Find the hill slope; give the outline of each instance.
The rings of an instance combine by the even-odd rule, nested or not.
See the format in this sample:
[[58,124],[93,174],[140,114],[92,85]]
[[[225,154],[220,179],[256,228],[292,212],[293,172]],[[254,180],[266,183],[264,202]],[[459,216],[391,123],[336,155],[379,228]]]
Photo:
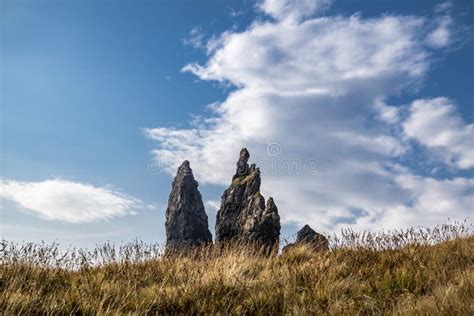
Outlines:
[[74,271],[61,268],[49,268],[18,262],[3,263],[1,267],[1,284],[0,309],[7,314],[42,313],[95,313],[99,312],[122,313],[220,313],[322,314],[359,313],[474,314],[474,236],[461,238],[432,246],[409,246],[394,250],[340,249],[325,253],[315,253],[304,247],[295,248],[281,256],[270,258],[261,257],[241,248],[227,249],[220,253],[210,248],[193,257],[163,257],[153,261],[115,263],[92,267],[87,267]]

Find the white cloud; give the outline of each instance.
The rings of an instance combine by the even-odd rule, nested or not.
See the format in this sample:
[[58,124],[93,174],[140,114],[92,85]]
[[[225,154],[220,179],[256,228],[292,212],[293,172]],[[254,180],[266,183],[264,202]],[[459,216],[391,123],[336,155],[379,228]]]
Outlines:
[[212,214],[216,214],[220,207],[221,202],[217,200],[209,200],[205,202],[206,209],[209,214],[210,209]]
[[[255,22],[244,32],[226,32],[217,40],[217,44],[204,65],[193,63],[185,66],[183,70],[193,73],[203,80],[214,80],[233,84],[238,88],[221,103],[213,106],[214,115],[203,121],[200,128],[184,129],[152,128],[144,131],[160,145],[153,153],[171,175],[183,159],[190,159],[197,179],[202,183],[228,184],[234,171],[240,147],[248,147],[252,160],[262,167],[262,194],[275,197],[283,222],[308,223],[319,230],[334,229],[342,225],[383,228],[391,226],[393,213],[396,209],[400,218],[409,218],[408,224],[422,224],[426,219],[410,216],[422,208],[411,203],[416,198],[428,191],[419,190],[437,179],[422,178],[415,189],[395,180],[400,175],[413,176],[413,171],[393,161],[409,152],[410,146],[400,127],[400,109],[383,101],[389,96],[401,92],[424,79],[431,62],[432,47],[426,44],[426,35],[432,31],[432,25],[423,17],[386,15],[378,18],[363,19],[359,16],[308,18],[317,11],[304,7],[311,2],[288,1],[282,3],[290,9],[281,11],[278,3],[270,1],[261,3],[278,6],[262,10],[277,18],[272,22]],[[267,154],[267,144],[277,142],[281,150],[276,157]],[[469,214],[470,210],[464,204],[454,212],[458,216]],[[289,22],[279,12],[288,12],[300,17]],[[460,186],[472,186],[471,180],[459,178]],[[459,199],[466,191],[448,196],[445,199]],[[442,180],[437,187],[450,187],[453,183]],[[287,162],[296,163],[296,169],[284,169]],[[301,12],[309,12],[304,17]]]
[[395,106],[388,105],[382,100],[376,100],[375,104],[374,105],[378,112],[377,119],[381,120],[387,123],[392,124],[399,122],[400,118],[400,109]]
[[[270,23],[255,24],[243,33],[225,33],[220,40],[220,47],[209,59],[206,65],[190,64],[184,67],[184,71],[192,72],[204,80],[228,81],[238,86],[282,94],[293,95],[344,95],[350,90],[354,90],[370,81],[374,85],[373,90],[384,89],[390,90],[390,86],[395,85],[399,89],[401,79],[408,81],[423,75],[429,64],[426,50],[423,46],[420,29],[424,28],[424,19],[413,17],[401,17],[387,16],[375,19],[364,20],[356,15],[349,18],[337,17],[312,19],[300,24]],[[375,79],[381,80],[379,84]]]
[[472,214],[474,202],[474,179],[456,178],[448,180],[440,180],[406,174],[397,176],[396,180],[401,186],[412,192],[413,198],[410,204],[396,207],[389,210],[384,214],[384,222],[389,223],[392,230],[401,227],[408,227],[414,223],[418,223],[427,226],[433,226],[445,222],[448,218],[453,219],[464,219],[470,217],[472,220]]
[[258,3],[258,8],[263,12],[271,16],[276,19],[280,20],[295,21],[297,22],[306,17],[308,17],[327,8],[332,4],[332,0],[263,0]]
[[409,114],[403,125],[404,132],[409,136],[428,148],[435,156],[441,159],[450,166],[462,169],[468,169],[474,167],[474,124],[466,124],[457,112],[455,106],[451,100],[441,97],[431,99],[414,100],[409,109]]
[[75,223],[97,221],[130,214],[134,214],[135,210],[143,206],[142,202],[136,198],[130,197],[116,191],[102,187],[96,187],[88,184],[61,179],[50,179],[45,181],[35,182],[27,182],[8,180],[2,180],[0,197],[12,201],[47,220],[57,220]]
[[429,45],[436,48],[440,48],[449,45],[451,41],[452,32],[451,32],[450,28],[452,24],[452,20],[448,15],[439,19],[439,25],[428,35],[426,40]]

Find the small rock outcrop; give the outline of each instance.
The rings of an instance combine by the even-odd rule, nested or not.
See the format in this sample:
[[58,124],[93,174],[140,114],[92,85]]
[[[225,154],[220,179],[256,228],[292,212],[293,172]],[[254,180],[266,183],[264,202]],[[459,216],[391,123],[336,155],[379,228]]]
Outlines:
[[216,243],[222,243],[228,241],[239,241],[256,243],[262,246],[269,248],[276,249],[279,243],[280,227],[280,218],[278,214],[278,210],[271,196],[265,205],[265,198],[260,194],[261,177],[260,179],[260,170],[253,164],[249,167],[248,160],[250,155],[246,148],[241,150],[236,172],[228,189],[223,192],[221,206],[217,213],[216,226]]
[[183,248],[202,245],[212,243],[212,236],[208,227],[208,218],[205,212],[201,194],[198,189],[198,183],[194,178],[189,162],[186,159],[178,169],[177,174],[172,184],[172,190],[169,196],[168,205],[166,212],[166,224],[165,222],[167,240],[166,245],[166,249],[175,248]]
[[329,244],[328,240],[325,236],[314,231],[309,225],[305,225],[302,229],[297,232],[297,238],[295,242],[284,247],[282,251],[284,252],[288,250],[297,245],[307,244],[316,251],[325,251],[329,250]]

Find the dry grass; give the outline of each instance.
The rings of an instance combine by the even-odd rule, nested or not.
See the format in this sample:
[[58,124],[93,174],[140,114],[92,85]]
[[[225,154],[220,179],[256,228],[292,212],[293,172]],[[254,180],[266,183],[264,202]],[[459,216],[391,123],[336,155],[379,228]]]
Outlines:
[[471,228],[464,223],[441,226],[433,230],[421,229],[401,232],[381,233],[367,237],[368,233],[359,234],[348,231],[337,239],[333,235],[331,252],[317,253],[303,246],[294,248],[281,256],[265,257],[250,247],[207,248],[196,250],[188,256],[172,255],[163,256],[159,247],[136,242],[117,248],[107,244],[90,251],[81,250],[59,251],[57,245],[31,244],[17,245],[3,241],[0,286],[0,310],[7,314],[95,314],[100,313],[123,314],[296,314],[300,315],[315,314],[419,314],[474,315],[474,239]]

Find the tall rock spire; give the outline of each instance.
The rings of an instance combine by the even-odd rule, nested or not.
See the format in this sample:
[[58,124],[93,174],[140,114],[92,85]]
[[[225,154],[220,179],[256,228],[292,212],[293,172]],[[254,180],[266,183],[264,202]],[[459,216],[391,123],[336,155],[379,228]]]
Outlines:
[[248,166],[248,160],[250,155],[247,149],[243,148],[240,153],[239,159],[237,163],[237,169],[231,184],[227,190],[225,190],[222,196],[221,206],[217,214],[216,225],[216,242],[219,243],[232,240],[258,243],[264,246],[272,248],[278,246],[279,242],[280,228],[280,218],[278,214],[278,210],[272,198],[269,198],[266,206],[264,197],[260,193],[260,187],[261,181],[259,168],[256,168],[255,164]]
[[212,243],[212,236],[208,228],[208,218],[205,211],[201,195],[198,189],[198,183],[194,178],[189,162],[186,159],[178,169],[177,174],[172,184],[172,190],[169,196],[168,205],[166,212],[166,224],[165,222],[167,240],[166,244],[166,248],[195,246]]

